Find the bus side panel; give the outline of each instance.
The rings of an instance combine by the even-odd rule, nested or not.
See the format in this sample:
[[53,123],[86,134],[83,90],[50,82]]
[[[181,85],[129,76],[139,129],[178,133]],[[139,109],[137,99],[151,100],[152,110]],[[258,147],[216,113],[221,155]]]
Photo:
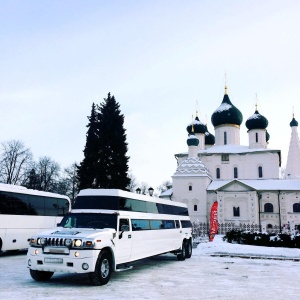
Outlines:
[[33,216],[14,215],[1,215],[0,222],[0,237],[2,241],[2,251],[10,250],[25,249],[29,247],[28,241],[32,236],[42,231],[56,227],[57,223],[59,223],[62,217]]

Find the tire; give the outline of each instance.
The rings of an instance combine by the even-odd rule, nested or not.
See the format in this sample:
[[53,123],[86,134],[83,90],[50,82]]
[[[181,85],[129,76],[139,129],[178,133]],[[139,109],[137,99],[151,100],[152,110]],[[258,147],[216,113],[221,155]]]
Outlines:
[[189,259],[192,255],[192,241],[193,240],[189,239],[186,244],[186,249],[185,258]]
[[95,267],[95,271],[90,273],[89,274],[91,284],[96,285],[103,285],[107,284],[111,276],[112,270],[112,258],[110,253],[106,251],[104,251],[99,254]]
[[30,269],[30,274],[32,278],[36,281],[47,281],[53,276],[54,272],[42,271],[34,270]]
[[181,261],[185,260],[186,256],[186,241],[183,241],[181,250],[180,251],[177,255],[177,259]]

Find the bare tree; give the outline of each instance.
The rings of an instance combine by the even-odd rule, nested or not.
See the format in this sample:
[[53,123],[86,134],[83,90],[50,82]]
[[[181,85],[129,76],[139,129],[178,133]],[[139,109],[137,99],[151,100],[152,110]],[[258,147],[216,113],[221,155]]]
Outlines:
[[38,163],[36,165],[36,174],[38,175],[39,179],[39,189],[45,191],[53,191],[53,187],[57,182],[59,178],[60,165],[56,162],[51,159],[50,157],[45,156],[40,158]]
[[79,186],[79,181],[77,176],[77,172],[78,166],[76,162],[73,163],[73,164],[68,167],[64,169],[64,180],[66,183],[67,187],[67,191],[66,195],[71,199],[72,203],[73,203],[78,192]]
[[1,154],[0,165],[0,181],[9,184],[21,184],[24,180],[28,173],[28,171],[32,162],[32,155],[30,149],[26,148],[22,142],[17,140],[12,140],[10,141],[1,143],[2,150]]
[[162,193],[163,192],[164,192],[172,187],[172,185],[171,181],[167,180],[163,182],[162,183],[159,187],[156,188]]
[[136,178],[132,173],[129,173],[128,176],[130,178],[130,182],[127,187],[126,187],[128,191],[132,192],[136,192],[135,191],[138,185]]

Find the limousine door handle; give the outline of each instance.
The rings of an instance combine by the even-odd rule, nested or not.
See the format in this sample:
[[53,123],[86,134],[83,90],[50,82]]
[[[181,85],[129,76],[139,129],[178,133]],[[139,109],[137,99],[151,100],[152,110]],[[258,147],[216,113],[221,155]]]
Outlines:
[[181,229],[180,232],[181,233],[182,233]]
[[131,238],[131,235],[128,235],[128,238]]

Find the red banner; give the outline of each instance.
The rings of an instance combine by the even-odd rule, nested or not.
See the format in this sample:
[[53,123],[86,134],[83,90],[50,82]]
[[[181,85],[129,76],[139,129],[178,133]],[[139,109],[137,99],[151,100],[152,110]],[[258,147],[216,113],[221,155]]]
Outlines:
[[217,217],[218,203],[219,202],[215,201],[212,206],[211,208],[210,219],[210,232],[209,241],[213,241],[215,234],[217,234],[218,230],[218,219]]

